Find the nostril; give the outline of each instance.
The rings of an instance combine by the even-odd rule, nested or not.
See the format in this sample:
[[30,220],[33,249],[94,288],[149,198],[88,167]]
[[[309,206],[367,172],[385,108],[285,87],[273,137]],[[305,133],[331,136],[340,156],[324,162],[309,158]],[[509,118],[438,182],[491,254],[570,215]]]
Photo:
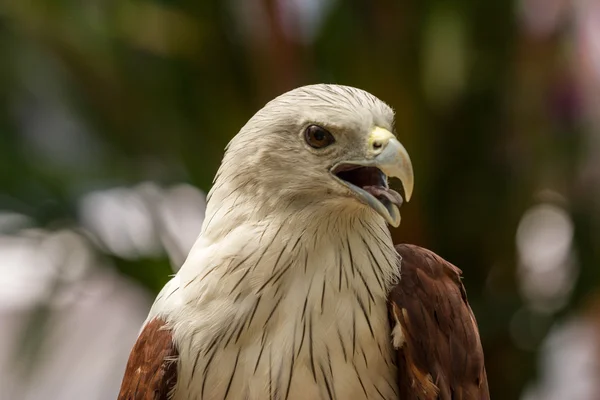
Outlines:
[[373,148],[376,150],[378,150],[382,148],[383,144],[382,142],[378,141],[374,141],[373,144]]

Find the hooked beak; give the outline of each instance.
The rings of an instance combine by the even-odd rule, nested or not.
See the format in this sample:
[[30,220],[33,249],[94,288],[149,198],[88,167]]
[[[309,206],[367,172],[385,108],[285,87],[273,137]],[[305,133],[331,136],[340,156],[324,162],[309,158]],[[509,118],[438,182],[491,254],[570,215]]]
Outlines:
[[331,171],[335,178],[350,189],[361,201],[372,208],[385,219],[387,223],[395,227],[399,226],[401,219],[399,209],[403,202],[402,196],[388,187],[388,178],[398,178],[402,184],[406,201],[409,201],[412,195],[414,184],[414,178],[412,164],[407,151],[391,132],[383,128],[375,127],[369,136],[366,157],[361,160],[344,161],[335,165]]

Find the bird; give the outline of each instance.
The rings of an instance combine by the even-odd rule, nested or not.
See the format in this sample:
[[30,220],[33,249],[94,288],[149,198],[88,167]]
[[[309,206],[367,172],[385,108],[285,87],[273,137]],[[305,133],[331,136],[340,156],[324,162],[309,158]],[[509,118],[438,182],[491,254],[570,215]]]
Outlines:
[[[393,245],[390,228],[401,225],[400,206],[411,198],[414,185],[413,167],[408,153],[394,132],[394,109],[375,96],[355,87],[331,84],[301,86],[272,99],[251,117],[227,146],[207,198],[206,215],[198,237],[183,265],[157,296],[127,361],[118,400],[324,399],[477,400],[490,399],[483,352],[476,320],[461,281],[461,270],[429,250],[412,244]],[[389,188],[390,179],[400,180],[398,191]]]

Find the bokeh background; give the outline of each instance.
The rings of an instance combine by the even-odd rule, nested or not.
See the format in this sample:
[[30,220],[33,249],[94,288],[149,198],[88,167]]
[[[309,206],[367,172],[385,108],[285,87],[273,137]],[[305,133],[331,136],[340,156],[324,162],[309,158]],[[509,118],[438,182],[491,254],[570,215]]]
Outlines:
[[416,175],[415,196],[403,209],[403,225],[393,233],[396,240],[429,247],[464,270],[464,279],[481,331],[493,399],[533,400],[600,400],[600,0],[421,0],[417,1],[321,0],[9,0],[0,4],[0,388],[1,399],[114,400],[128,354],[156,293],[180,265],[200,230],[205,197],[227,142],[253,113],[272,97],[299,85],[320,82],[342,83],[366,89],[389,103],[397,111],[397,133],[412,156]]

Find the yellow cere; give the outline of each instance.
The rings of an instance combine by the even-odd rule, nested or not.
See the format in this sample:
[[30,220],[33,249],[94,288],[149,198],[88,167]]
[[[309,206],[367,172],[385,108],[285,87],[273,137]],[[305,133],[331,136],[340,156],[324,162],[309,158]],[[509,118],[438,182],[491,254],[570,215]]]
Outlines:
[[380,142],[385,143],[390,140],[388,139],[394,138],[394,135],[388,130],[387,129],[376,126],[372,131],[369,137],[369,147],[371,147],[374,141],[382,141]]

